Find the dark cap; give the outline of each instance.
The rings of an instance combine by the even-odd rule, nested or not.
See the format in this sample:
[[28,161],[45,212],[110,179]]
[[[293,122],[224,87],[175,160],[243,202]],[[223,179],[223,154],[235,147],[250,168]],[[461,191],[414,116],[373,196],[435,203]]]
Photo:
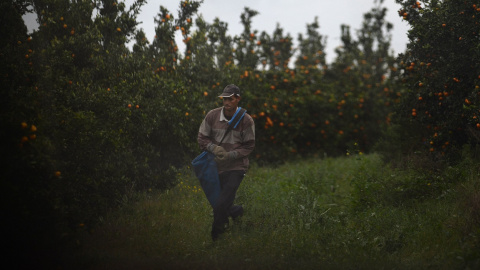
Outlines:
[[234,95],[239,96],[240,96],[240,91],[239,87],[233,84],[229,84],[231,85],[228,85],[224,88],[223,93],[218,97],[230,97]]

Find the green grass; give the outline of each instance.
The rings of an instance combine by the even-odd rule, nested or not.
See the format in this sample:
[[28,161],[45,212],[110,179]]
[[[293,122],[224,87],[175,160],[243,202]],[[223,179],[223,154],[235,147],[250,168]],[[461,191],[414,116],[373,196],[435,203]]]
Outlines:
[[475,203],[479,196],[479,169],[471,164],[460,164],[437,175],[405,169],[393,169],[386,165],[375,154],[355,157],[316,159],[286,164],[276,168],[252,167],[238,190],[236,203],[244,205],[245,215],[237,222],[231,222],[228,231],[214,244],[210,238],[210,228],[213,217],[211,209],[193,174],[188,169],[184,172],[177,187],[167,192],[140,194],[138,199],[104,218],[99,226],[79,234],[77,247],[72,253],[69,249],[63,259],[65,268],[92,269],[333,269],[459,269],[480,267],[480,219],[475,219],[480,212]]

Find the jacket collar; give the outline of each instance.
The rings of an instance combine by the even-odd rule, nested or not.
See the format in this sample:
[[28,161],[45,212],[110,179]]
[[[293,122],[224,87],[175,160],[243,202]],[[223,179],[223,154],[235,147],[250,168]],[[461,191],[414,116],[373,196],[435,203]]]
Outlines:
[[225,121],[227,121],[228,123],[228,121],[224,115],[224,109],[223,106],[220,114],[220,122]]
[[[220,114],[220,122],[224,121],[228,121],[226,122],[230,121],[225,117],[224,112],[224,108],[223,106]],[[238,106],[237,109],[238,111]]]

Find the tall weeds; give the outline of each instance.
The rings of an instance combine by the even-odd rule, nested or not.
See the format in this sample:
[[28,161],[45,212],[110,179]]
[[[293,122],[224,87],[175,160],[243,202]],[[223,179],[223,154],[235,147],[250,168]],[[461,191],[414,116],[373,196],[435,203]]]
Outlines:
[[230,222],[230,227],[220,240],[212,243],[209,232],[212,220],[211,208],[189,169],[181,173],[179,185],[169,192],[140,194],[138,202],[104,218],[101,226],[83,234],[78,240],[78,249],[64,258],[68,267],[77,266],[83,269],[146,269],[201,269],[205,268],[226,269],[307,269],[330,268],[355,269],[423,269],[427,268],[458,269],[478,267],[480,262],[479,247],[478,165],[472,160],[447,168],[435,174],[408,169],[396,169],[385,165],[377,155],[357,155],[343,158],[313,159],[301,162],[292,162],[276,168],[252,168],[241,185],[236,202],[243,205],[246,211],[240,221]]

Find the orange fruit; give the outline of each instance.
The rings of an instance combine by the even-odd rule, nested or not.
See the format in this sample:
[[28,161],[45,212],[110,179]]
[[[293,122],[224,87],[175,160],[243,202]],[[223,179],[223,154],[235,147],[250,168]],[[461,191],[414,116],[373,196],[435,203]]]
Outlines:
[[33,132],[37,131],[37,129],[35,125],[32,125],[31,128],[32,133]]
[[21,125],[21,127],[24,129],[28,127],[26,126],[28,126],[26,122],[22,122]]
[[273,126],[273,121],[267,116],[266,118],[268,125]]
[[127,107],[130,108],[133,106],[130,104],[128,104]]
[[53,174],[57,177],[60,177],[61,176],[61,172],[59,171],[57,171]]

